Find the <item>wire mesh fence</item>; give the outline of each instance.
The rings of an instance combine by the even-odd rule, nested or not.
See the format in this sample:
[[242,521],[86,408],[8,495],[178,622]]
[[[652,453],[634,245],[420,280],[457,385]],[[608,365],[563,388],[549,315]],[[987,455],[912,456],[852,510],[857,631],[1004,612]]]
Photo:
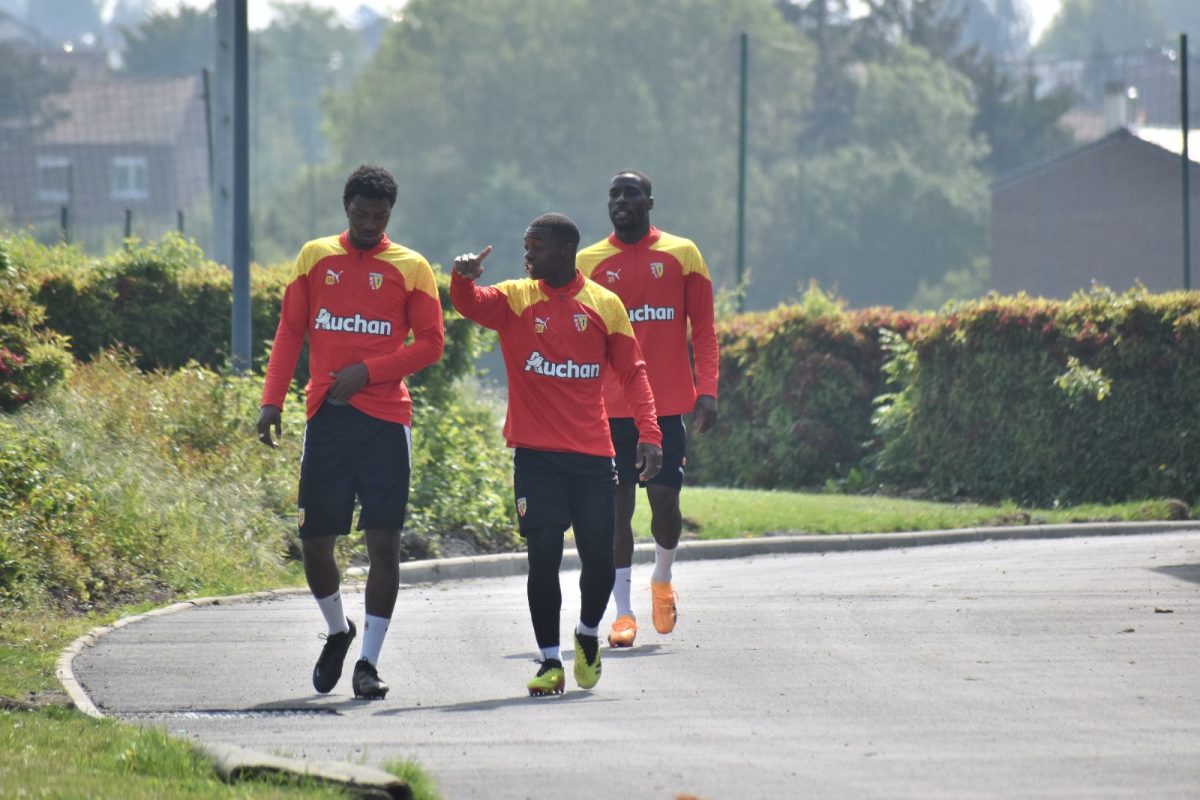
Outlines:
[[[109,250],[130,236],[153,240],[169,230],[182,230],[204,245],[211,232],[210,156],[205,83],[202,75],[168,78],[113,78],[77,70],[65,92],[44,98],[41,125],[24,125],[10,118],[0,141],[0,228],[26,231],[41,241],[65,240],[89,250]],[[12,100],[0,95],[0,107]]]

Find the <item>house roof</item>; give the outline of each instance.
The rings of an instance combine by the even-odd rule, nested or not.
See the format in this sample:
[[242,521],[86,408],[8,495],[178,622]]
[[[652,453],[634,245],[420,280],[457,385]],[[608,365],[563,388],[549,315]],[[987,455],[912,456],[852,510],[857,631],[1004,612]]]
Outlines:
[[[1038,161],[1024,165],[997,177],[992,183],[992,191],[1004,189],[1037,175],[1043,174],[1069,162],[1105,148],[1122,145],[1148,148],[1163,157],[1177,160],[1182,153],[1182,136],[1179,128],[1139,128],[1119,127],[1099,139]],[[1189,160],[1195,168],[1200,167],[1200,138],[1189,131]]]
[[53,97],[49,102],[66,113],[62,120],[38,138],[42,144],[68,145],[91,144],[168,144],[183,139],[189,125],[194,125],[202,106],[202,83],[199,76],[146,79],[92,79],[77,75],[69,91]]

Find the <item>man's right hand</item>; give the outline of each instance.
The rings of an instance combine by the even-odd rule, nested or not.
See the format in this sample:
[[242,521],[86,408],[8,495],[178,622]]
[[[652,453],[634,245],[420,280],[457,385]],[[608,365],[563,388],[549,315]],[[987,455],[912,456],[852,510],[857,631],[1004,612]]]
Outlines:
[[493,247],[490,245],[478,254],[472,253],[463,254],[455,258],[453,269],[463,278],[473,281],[482,275],[483,271],[482,261],[492,252]]
[[257,431],[259,440],[263,443],[274,448],[279,446],[271,437],[271,429],[274,428],[276,438],[281,437],[281,409],[273,405],[262,405],[257,423]]

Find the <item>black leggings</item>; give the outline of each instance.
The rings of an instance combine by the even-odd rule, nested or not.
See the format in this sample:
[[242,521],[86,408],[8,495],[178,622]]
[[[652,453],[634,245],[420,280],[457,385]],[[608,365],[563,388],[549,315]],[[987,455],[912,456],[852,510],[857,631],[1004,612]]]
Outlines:
[[597,627],[602,620],[614,584],[615,572],[613,556],[614,500],[611,460],[573,454],[548,454],[519,449],[515,459],[515,485],[518,507],[526,509],[521,520],[521,532],[527,541],[529,571],[527,583],[527,596],[536,640],[540,649],[559,645],[562,595],[559,577],[566,526],[572,527],[581,564],[580,587],[580,618],[585,625]]

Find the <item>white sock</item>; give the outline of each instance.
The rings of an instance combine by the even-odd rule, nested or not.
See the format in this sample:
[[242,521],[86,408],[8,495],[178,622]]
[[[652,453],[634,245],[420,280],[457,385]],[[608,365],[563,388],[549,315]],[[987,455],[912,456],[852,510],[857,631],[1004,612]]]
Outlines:
[[632,567],[616,568],[613,595],[616,606],[617,617],[626,616],[634,617],[631,600]]
[[339,590],[333,594],[324,598],[317,598],[317,603],[327,623],[329,635],[347,632],[349,628],[349,623],[345,615]]
[[599,626],[591,627],[586,625],[581,621],[577,623],[576,633],[595,637],[599,637]]
[[541,653],[543,660],[551,659],[556,660],[561,662],[561,650],[559,645],[541,648]]
[[362,648],[360,656],[370,662],[373,666],[377,666],[383,642],[390,625],[390,619],[367,614],[365,618],[365,624],[362,639]]
[[664,548],[656,544],[656,549],[655,564],[651,579],[655,583],[669,583],[672,579],[672,567],[677,550],[677,548],[669,549]]

